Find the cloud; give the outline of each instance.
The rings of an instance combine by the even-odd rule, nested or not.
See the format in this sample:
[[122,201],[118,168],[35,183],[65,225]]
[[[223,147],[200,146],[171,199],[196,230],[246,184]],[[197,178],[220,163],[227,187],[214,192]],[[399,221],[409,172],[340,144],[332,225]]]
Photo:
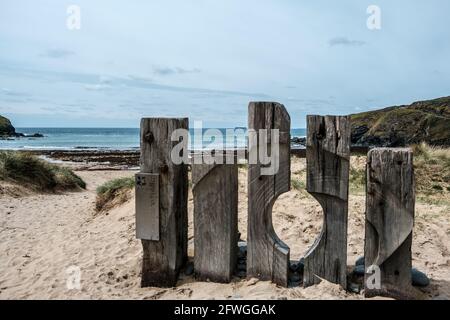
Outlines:
[[201,70],[197,68],[191,69],[186,69],[179,67],[172,67],[174,68],[168,67],[154,67],[153,69],[153,73],[157,75],[165,76],[170,75],[180,74],[199,73],[201,72]]
[[39,55],[42,57],[54,59],[63,59],[76,54],[75,53],[75,52],[69,50],[59,49],[50,49],[43,53]]
[[366,42],[358,40],[353,40],[349,39],[346,37],[336,37],[329,40],[329,45],[332,46],[340,46],[357,47],[362,46],[366,44]]
[[15,97],[30,97],[30,94],[23,92],[16,91],[6,88],[0,88],[0,96],[2,95],[6,96]]

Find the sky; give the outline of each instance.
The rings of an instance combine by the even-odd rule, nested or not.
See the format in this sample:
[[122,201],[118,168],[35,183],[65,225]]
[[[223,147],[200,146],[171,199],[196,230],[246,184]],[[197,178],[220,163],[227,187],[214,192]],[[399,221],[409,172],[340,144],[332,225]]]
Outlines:
[[[306,114],[338,115],[354,113],[450,95],[450,0],[369,0],[316,1],[281,0],[70,0],[0,0],[0,114],[9,117],[16,127],[139,127],[140,117],[189,117],[190,122],[202,121],[204,127],[226,127],[247,126],[247,106],[250,101],[275,101],[284,104],[290,114],[292,129],[305,127]],[[379,9],[379,29],[368,28],[367,20],[373,21],[373,11],[368,13],[367,8],[374,5]],[[72,4],[79,8],[79,28],[73,28],[74,11],[67,11]]]

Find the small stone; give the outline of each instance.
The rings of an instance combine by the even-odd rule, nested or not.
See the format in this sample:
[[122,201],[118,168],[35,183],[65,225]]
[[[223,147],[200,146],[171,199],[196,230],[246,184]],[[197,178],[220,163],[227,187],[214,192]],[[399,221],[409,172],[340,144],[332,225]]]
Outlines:
[[355,283],[349,283],[347,288],[349,292],[350,292],[358,294],[360,293],[361,289],[360,285],[359,285]]
[[243,264],[239,263],[237,267],[238,271],[246,271],[246,264]]
[[362,256],[358,258],[355,263],[355,266],[361,265],[365,265],[365,258],[366,257]]
[[412,268],[411,273],[412,281],[412,285],[414,286],[425,287],[429,285],[430,283],[430,281],[426,274],[420,271],[415,268]]
[[251,278],[247,283],[247,286],[251,286],[254,285],[259,282],[259,279],[255,278]]
[[188,276],[192,275],[194,272],[194,267],[192,262],[188,262],[186,265],[184,272],[185,275]]
[[291,273],[289,276],[289,281],[292,282],[299,282],[301,279],[300,275],[296,272],[295,273]]
[[290,271],[292,272],[296,272],[298,269],[298,263],[295,261],[291,261],[290,266]]
[[357,276],[364,276],[365,274],[365,266],[363,265],[356,265],[354,269],[353,270],[353,274]]
[[238,242],[238,256],[239,258],[243,258],[247,256],[247,243],[245,242]]

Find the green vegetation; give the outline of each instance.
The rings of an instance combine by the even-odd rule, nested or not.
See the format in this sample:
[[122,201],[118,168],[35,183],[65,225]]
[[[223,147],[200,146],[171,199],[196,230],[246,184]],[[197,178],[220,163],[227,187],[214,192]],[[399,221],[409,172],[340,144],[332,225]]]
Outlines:
[[122,178],[111,180],[100,186],[97,189],[96,209],[99,211],[110,208],[114,205],[119,204],[126,202],[129,198],[129,191],[135,187],[135,179],[132,177],[128,177],[126,178]]
[[416,183],[416,187],[417,193],[422,193],[422,199],[430,198],[428,202],[442,201],[449,198],[450,184],[450,149],[434,147],[433,147],[423,143],[413,146]]
[[433,145],[450,146],[450,96],[432,100],[416,102],[410,105],[406,105],[391,107],[379,110],[351,115],[352,135],[352,143],[358,145],[381,146],[390,146],[392,147],[416,144],[423,142]]
[[365,189],[366,179],[365,172],[365,168],[357,168],[352,166],[350,167],[349,178],[349,185],[350,191],[354,192],[358,192],[366,190]]
[[297,178],[292,178],[291,180],[291,184],[292,188],[299,191],[304,190],[306,189],[306,185],[305,181],[302,180]]
[[10,181],[18,183],[30,188],[41,191],[49,191],[53,192],[58,191],[71,190],[79,188],[86,188],[86,183],[70,169],[48,163],[32,155],[19,152],[9,152],[0,152],[0,180]]

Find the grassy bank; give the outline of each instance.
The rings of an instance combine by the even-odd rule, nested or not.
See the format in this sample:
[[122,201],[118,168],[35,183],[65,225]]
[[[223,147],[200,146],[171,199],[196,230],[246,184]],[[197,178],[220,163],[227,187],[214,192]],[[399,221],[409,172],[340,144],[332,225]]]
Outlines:
[[70,169],[56,165],[48,163],[32,155],[24,153],[7,151],[8,152],[0,152],[0,180],[12,182],[38,191],[51,192],[68,190],[72,190],[80,188],[86,188],[85,182]]
[[129,191],[133,189],[135,185],[134,177],[129,177],[127,178],[122,178],[116,179],[109,181],[97,188],[96,208],[98,212],[104,210],[126,202],[130,197],[130,193]]

